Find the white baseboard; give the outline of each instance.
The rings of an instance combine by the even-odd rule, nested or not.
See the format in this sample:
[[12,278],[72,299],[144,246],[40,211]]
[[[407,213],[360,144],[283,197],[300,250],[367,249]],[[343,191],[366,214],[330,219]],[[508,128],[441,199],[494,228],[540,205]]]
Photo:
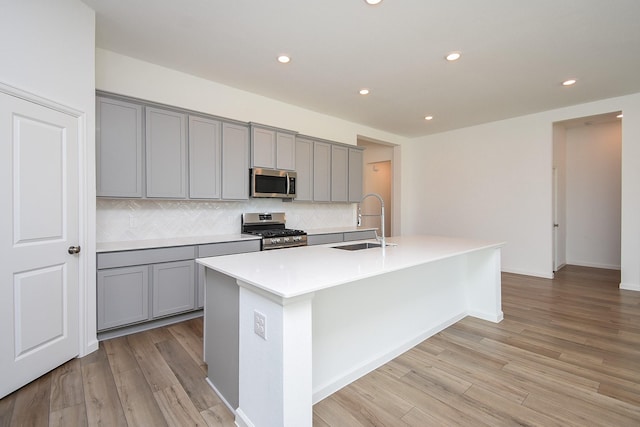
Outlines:
[[640,291],[640,284],[635,283],[623,283],[621,282],[619,286],[619,289],[623,290]]
[[596,268],[614,270],[621,270],[621,266],[620,265],[596,263],[579,261],[566,261],[568,262],[564,265],[567,265]]
[[537,277],[549,279],[553,279],[554,277],[552,272],[550,273],[544,273],[527,271],[510,269],[504,269],[504,267],[501,271],[505,273],[508,273],[522,275]]
[[221,400],[228,409],[235,415],[235,416],[237,420],[237,413],[236,409],[231,406],[230,404],[211,381],[207,376],[205,380]]
[[239,407],[236,412],[235,425],[239,427],[255,427],[255,426]]

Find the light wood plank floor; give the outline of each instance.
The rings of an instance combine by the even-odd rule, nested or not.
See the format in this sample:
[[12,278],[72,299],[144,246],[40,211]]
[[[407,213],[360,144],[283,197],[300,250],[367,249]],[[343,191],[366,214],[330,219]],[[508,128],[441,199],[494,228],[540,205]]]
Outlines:
[[[506,319],[498,325],[469,317],[425,341],[413,349],[320,402],[314,406],[314,426],[521,426],[640,426],[640,293],[618,290],[620,272],[569,266],[558,272],[554,281],[503,273],[503,309]],[[19,390],[0,401],[0,426],[233,426],[233,418],[204,381],[206,371],[202,359],[202,320],[195,320],[103,342],[98,351],[82,359],[73,360]]]

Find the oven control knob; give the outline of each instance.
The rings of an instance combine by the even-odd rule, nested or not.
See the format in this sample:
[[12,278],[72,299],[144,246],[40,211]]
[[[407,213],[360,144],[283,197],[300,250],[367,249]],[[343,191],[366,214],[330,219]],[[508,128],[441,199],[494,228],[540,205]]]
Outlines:
[[271,243],[275,244],[276,243],[280,243],[280,239],[278,238],[272,238],[271,241]]
[[288,243],[289,242],[289,238],[288,237],[284,237],[283,239],[285,243]]

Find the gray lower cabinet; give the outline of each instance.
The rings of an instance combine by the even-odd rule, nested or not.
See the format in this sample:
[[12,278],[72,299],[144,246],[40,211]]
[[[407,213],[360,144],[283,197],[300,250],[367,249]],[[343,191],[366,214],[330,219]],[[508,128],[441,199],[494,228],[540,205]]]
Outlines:
[[222,128],[222,198],[234,200],[247,200],[249,197],[249,130],[248,126],[230,123],[223,123]]
[[97,271],[97,330],[102,330],[149,320],[149,269],[147,265],[127,267],[113,268]]
[[339,243],[344,241],[343,233],[326,233],[328,234],[307,235],[307,245],[317,245],[333,243]]
[[145,138],[146,146],[145,150],[146,156],[146,196],[152,198],[187,198],[187,148],[186,125],[186,115],[181,113],[146,106],[146,134]]
[[96,97],[96,195],[100,197],[117,197],[138,198],[143,197],[143,177],[142,106],[123,101],[100,97]]
[[363,240],[376,238],[376,234],[375,230],[357,230],[359,231],[347,232],[343,233],[344,235],[344,241],[348,241]]
[[349,241],[372,239],[376,237],[375,230],[354,230],[356,231],[334,233],[316,234],[307,236],[307,245],[316,245],[338,243]]
[[196,263],[194,259],[207,257],[260,251],[260,239],[243,239],[235,241],[206,244],[118,251],[97,253],[97,314],[98,332],[112,330],[200,309],[204,306],[204,267]]
[[195,309],[195,261],[189,260],[157,264],[152,265],[152,280],[153,286],[152,290],[153,300],[152,318],[161,317]]

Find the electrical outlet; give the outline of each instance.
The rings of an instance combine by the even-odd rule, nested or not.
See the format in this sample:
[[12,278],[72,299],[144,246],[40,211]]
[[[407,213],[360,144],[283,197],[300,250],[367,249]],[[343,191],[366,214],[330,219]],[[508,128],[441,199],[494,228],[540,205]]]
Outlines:
[[266,340],[266,316],[258,311],[254,309],[254,333]]
[[134,228],[137,227],[137,223],[138,223],[137,219],[138,218],[133,215],[130,215],[130,225],[129,223],[130,228]]

